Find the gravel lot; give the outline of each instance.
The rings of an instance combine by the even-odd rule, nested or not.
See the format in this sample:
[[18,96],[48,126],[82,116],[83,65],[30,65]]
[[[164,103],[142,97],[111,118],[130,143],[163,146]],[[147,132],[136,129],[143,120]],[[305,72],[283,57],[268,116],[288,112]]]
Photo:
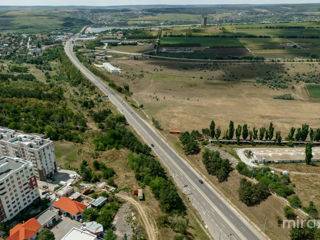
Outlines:
[[61,221],[55,226],[50,230],[54,233],[55,237],[55,239],[59,240],[63,238],[69,231],[72,227],[82,228],[82,223],[78,222],[79,221],[71,220],[70,218],[62,216]]

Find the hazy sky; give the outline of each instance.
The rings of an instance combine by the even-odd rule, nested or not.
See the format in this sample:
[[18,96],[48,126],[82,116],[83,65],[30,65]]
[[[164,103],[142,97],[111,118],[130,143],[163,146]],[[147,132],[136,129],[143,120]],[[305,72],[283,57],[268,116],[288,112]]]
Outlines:
[[102,6],[128,5],[162,4],[269,4],[290,3],[320,3],[320,0],[210,0],[196,0],[198,1],[190,0],[137,0],[133,1],[127,0],[0,0],[0,5],[25,5],[23,6],[30,5],[79,5]]

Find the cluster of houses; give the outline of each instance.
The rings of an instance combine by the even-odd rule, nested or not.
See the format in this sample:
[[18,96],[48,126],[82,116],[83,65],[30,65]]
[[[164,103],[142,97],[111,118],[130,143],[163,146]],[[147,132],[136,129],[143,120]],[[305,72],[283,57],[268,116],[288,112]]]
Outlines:
[[[7,240],[29,240],[37,239],[37,237],[43,228],[50,228],[54,226],[61,221],[61,218],[66,217],[77,221],[81,221],[83,217],[83,212],[88,206],[70,198],[66,197],[62,197],[53,203],[51,207],[38,216],[30,219],[24,223],[20,223],[14,227],[10,231],[10,235]],[[104,231],[103,226],[94,221],[83,223],[81,228],[71,227],[69,231],[61,239],[70,240],[96,240]],[[92,206],[99,207],[106,202],[106,198],[100,197],[93,202]]]
[[[6,222],[14,219],[21,212],[29,208],[31,204],[40,199],[40,192],[38,186],[39,181],[52,182],[52,179],[58,170],[52,141],[39,136],[20,133],[10,129],[0,128],[0,222]],[[43,228],[49,228],[53,227],[65,218],[82,223],[83,212],[86,208],[91,207],[100,208],[106,203],[107,198],[103,197],[93,199],[81,193],[75,191],[68,183],[63,187],[56,191],[55,196],[49,208],[37,216],[32,218],[25,222],[18,224],[11,229],[8,240],[16,240],[37,239],[38,235]],[[70,226],[70,231],[61,239],[93,240],[97,239],[103,232],[103,228],[101,224],[94,222],[88,222],[82,224],[82,227],[76,227]]]
[[41,46],[37,43],[47,40],[49,40],[49,36],[45,34],[37,34],[33,35],[27,34],[9,33],[0,36],[0,57],[7,57],[19,55],[21,56],[28,55],[34,55],[38,56],[43,54],[42,53]]

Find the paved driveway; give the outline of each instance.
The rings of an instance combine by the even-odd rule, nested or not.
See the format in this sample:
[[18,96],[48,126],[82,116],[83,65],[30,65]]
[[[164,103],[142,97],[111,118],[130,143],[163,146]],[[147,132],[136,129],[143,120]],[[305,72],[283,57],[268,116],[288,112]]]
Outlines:
[[82,228],[82,223],[78,222],[79,221],[71,220],[70,218],[62,216],[61,221],[54,227],[50,230],[54,233],[56,239],[58,240],[63,238],[69,231],[72,227]]

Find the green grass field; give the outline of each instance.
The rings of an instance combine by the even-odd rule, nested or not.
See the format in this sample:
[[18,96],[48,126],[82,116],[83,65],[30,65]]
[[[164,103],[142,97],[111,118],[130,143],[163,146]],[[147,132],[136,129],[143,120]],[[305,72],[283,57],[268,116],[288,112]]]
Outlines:
[[307,89],[309,93],[310,97],[315,98],[320,98],[320,85],[307,85]]
[[244,49],[249,52],[251,56],[269,58],[311,58],[315,59],[320,57],[320,25],[314,22],[302,22],[300,23],[262,24],[244,24],[234,25],[210,26],[205,28],[197,27],[174,27],[165,29],[162,34],[162,38],[160,42],[161,47],[171,47],[175,48],[180,47],[201,48],[208,47],[212,49],[230,49],[231,52],[215,54],[205,50],[209,54],[235,56],[233,57],[248,55],[248,53],[232,51],[232,48]]
[[177,46],[182,45],[180,46],[201,47],[208,47],[206,46],[213,48],[239,48],[243,47],[242,43],[238,39],[234,38],[222,38],[202,37],[165,37],[161,39],[161,46]]
[[84,26],[90,23],[90,22],[84,19],[80,19],[73,17],[73,13],[68,11],[62,10],[51,11],[47,10],[22,10],[20,11],[0,11],[0,32],[3,33],[9,32],[32,33],[46,33],[54,31],[60,31],[77,32]]

